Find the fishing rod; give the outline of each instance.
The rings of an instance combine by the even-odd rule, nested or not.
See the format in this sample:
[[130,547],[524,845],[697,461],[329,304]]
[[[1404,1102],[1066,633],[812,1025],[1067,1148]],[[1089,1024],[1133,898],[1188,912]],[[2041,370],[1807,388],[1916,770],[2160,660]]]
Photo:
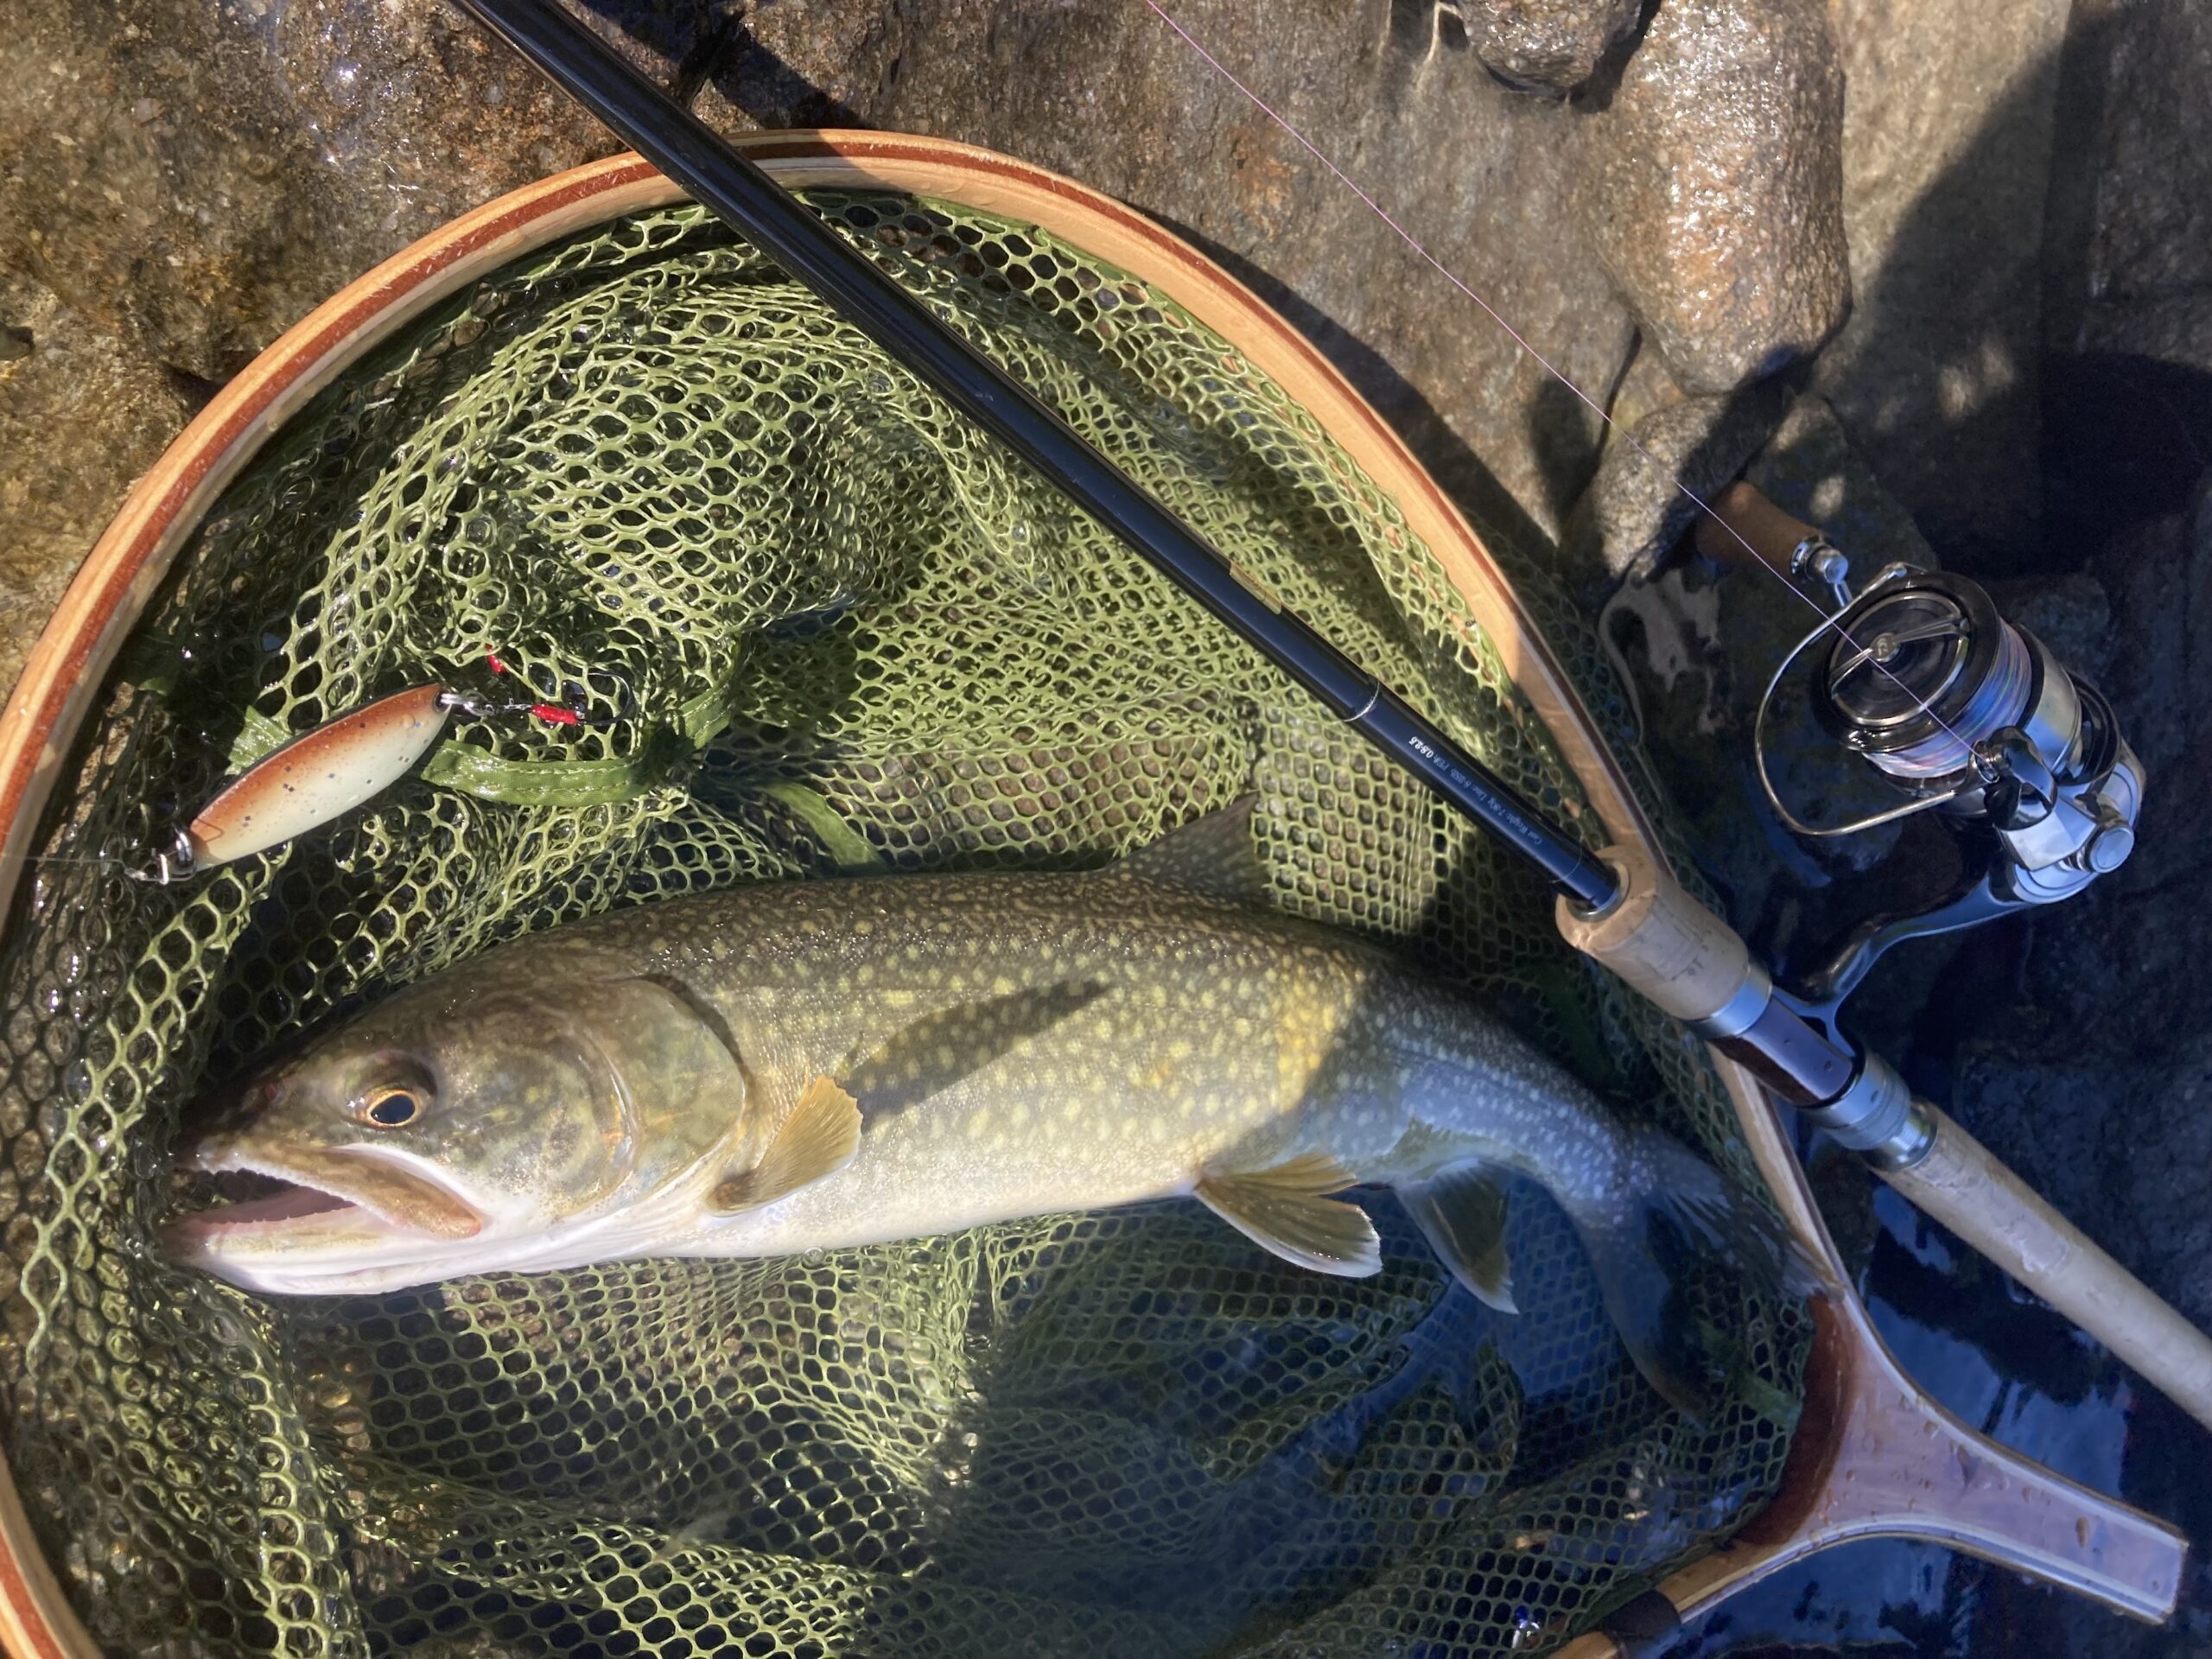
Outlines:
[[[1553,883],[1561,935],[1757,1077],[1777,1097],[1863,1156],[1904,1193],[2079,1324],[2208,1426],[2212,1426],[2212,1343],[2046,1205],[1931,1103],[1917,1098],[1884,1058],[1844,1038],[1824,1012],[1782,991],[1742,938],[1639,849],[1617,845],[1593,854],[1294,614],[1265,583],[1195,533],[1039,399],[553,0],[462,0],[467,8],[653,164],[941,397],[993,435],[1398,765],[1497,837]],[[1967,762],[1979,775],[2003,764],[2003,746],[1974,742]],[[1941,711],[1915,693],[1911,709],[1952,738],[1964,740]]]
[[1769,1087],[1854,1145],[1910,1160],[1928,1136],[1900,1077],[1878,1056],[1856,1049],[1774,995],[1771,979],[1734,932],[1649,861],[1618,848],[1596,856],[1287,607],[1267,586],[1189,528],[1023,386],[559,5],[541,0],[466,0],[472,10],[631,145],[953,405],[986,429],[1371,742],[1535,867],[1558,889],[1566,937],[1751,1070]]
[[928,310],[924,304],[557,4],[535,0],[465,0],[474,11],[637,150],[952,405],[1014,451],[1091,515],[1388,754],[1513,848],[1580,906],[1600,909],[1618,899],[1617,880],[1573,837],[1551,824],[1481,763],[1320,636],[1255,576],[1196,534],[1028,390]]

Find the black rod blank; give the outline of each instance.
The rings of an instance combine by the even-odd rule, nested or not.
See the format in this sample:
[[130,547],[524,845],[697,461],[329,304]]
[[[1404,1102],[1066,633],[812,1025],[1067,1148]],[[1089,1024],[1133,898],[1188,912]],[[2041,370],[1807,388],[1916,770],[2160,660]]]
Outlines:
[[1586,910],[1607,907],[1618,894],[1614,874],[1449,738],[1344,656],[1069,427],[1058,415],[937,317],[896,282],[552,0],[464,0],[465,4],[632,147],[971,420],[979,423],[1402,766],[1497,836]]

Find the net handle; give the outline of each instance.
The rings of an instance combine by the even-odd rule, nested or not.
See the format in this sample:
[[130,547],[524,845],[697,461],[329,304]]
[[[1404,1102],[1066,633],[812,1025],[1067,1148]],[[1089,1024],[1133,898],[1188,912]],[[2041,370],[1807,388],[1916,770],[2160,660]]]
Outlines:
[[[2172,1529],[2128,1505],[2090,1490],[1992,1441],[1922,1392],[1884,1348],[1859,1300],[1847,1296],[1815,1303],[1817,1330],[1803,1413],[1776,1499],[1723,1548],[1669,1578],[1658,1587],[1684,1621],[1703,1614],[1732,1594],[1822,1550],[1858,1540],[1886,1537],[1931,1541],[2076,1592],[2128,1617],[2157,1624],[2173,1612],[2186,1565],[2187,1541]],[[1595,1630],[1559,1648],[1554,1659],[1631,1659],[1634,1645]]]

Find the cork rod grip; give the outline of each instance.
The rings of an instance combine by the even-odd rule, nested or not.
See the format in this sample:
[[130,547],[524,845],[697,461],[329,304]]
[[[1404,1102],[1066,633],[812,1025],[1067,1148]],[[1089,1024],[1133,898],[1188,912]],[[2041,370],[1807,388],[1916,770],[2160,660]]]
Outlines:
[[[1897,1191],[2098,1340],[2196,1420],[2212,1428],[2212,1341],[2103,1251],[1946,1115],[1919,1102],[1934,1134],[1928,1150],[1909,1166],[1880,1171]],[[1591,917],[1561,899],[1556,915],[1562,936],[1665,1012],[1688,1022],[1711,1019],[1755,977],[1762,988],[1764,977],[1740,938],[1639,849],[1615,846],[1599,855],[1621,879],[1622,896],[1609,910]],[[1792,1079],[1811,1083],[1819,1067],[1770,1042],[1759,1057],[1779,1069],[1773,1074],[1753,1064],[1770,1089]],[[1827,1087],[1812,1086],[1802,1096],[1811,1103],[1830,1098],[1849,1078],[1841,1073]],[[1762,1020],[1737,1046],[1770,1037]]]
[[1556,922],[1566,941],[1615,973],[1633,990],[1677,1019],[1694,1022],[1715,1014],[1737,995],[1752,968],[1747,946],[1728,925],[1686,891],[1642,849],[1616,844],[1599,855],[1620,878],[1624,895],[1611,909],[1596,917],[1586,917],[1563,896],[1557,904]]
[[1878,1172],[1898,1192],[2100,1342],[2195,1420],[2212,1428],[2212,1341],[2051,1207],[1951,1118],[1923,1103],[1936,1130],[1929,1152],[1909,1167]]

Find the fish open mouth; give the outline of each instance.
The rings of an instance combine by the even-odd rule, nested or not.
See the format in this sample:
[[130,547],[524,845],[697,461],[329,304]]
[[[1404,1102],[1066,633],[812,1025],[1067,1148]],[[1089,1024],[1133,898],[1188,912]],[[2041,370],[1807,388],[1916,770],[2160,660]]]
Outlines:
[[172,1254],[204,1263],[226,1257],[347,1253],[385,1247],[442,1243],[473,1236],[484,1224],[479,1212],[429,1176],[383,1157],[359,1152],[321,1152],[280,1159],[259,1154],[234,1140],[202,1146],[187,1159],[188,1208],[163,1230]]
[[266,1175],[240,1172],[206,1183],[215,1196],[215,1201],[179,1217],[179,1226],[202,1236],[231,1235],[364,1207],[353,1200],[308,1185]]

